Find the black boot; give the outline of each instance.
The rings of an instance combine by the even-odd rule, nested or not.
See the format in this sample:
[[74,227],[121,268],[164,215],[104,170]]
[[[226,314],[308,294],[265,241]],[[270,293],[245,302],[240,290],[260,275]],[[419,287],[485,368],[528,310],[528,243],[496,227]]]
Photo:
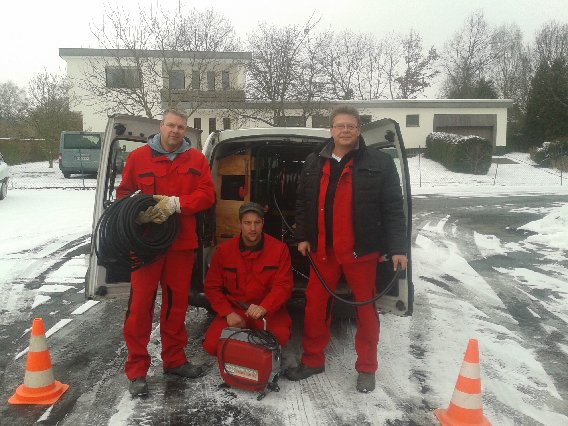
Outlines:
[[143,396],[148,395],[148,389],[147,382],[145,377],[142,377],[131,380],[129,386],[129,392],[130,392],[132,396]]
[[188,378],[197,378],[201,376],[205,373],[203,366],[199,365],[195,365],[187,361],[186,363],[174,368],[164,368],[164,374],[171,374],[180,376]]
[[289,380],[294,381],[302,380],[307,378],[315,374],[321,373],[325,371],[325,366],[317,367],[309,367],[301,363],[297,365],[299,366],[289,368],[283,373]]

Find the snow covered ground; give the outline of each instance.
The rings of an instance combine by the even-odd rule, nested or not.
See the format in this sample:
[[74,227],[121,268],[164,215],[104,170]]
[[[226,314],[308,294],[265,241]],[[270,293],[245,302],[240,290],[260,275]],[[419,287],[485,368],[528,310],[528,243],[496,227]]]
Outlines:
[[[568,424],[568,386],[565,365],[556,365],[558,360],[568,360],[568,181],[561,187],[559,176],[533,167],[525,154],[509,154],[518,164],[499,164],[495,186],[491,177],[452,174],[422,158],[417,178],[418,156],[409,160],[415,204],[435,200],[440,206],[437,212],[415,209],[413,257],[415,300],[413,317],[381,316],[381,336],[376,391],[364,396],[354,391],[353,323],[345,322],[334,328],[326,373],[298,383],[281,380],[281,393],[267,396],[259,406],[254,395],[239,391],[229,394],[216,390],[213,370],[193,392],[204,392],[214,405],[245,407],[258,415],[254,424],[316,425],[321,424],[436,424],[431,411],[448,406],[469,338],[479,339],[483,395],[485,416],[495,425],[534,424],[557,425]],[[76,294],[82,292],[91,227],[94,191],[63,189],[11,189],[0,207],[0,342],[23,368],[24,351],[8,331],[9,325],[28,321],[59,294],[65,295],[62,304],[69,304],[69,315],[62,315],[65,305],[51,311],[55,324],[47,334],[57,336],[82,318],[86,323],[103,303],[77,301]],[[533,218],[510,230],[515,239],[508,242],[496,234],[466,229],[467,218],[482,214],[474,202],[458,216],[443,207],[445,197],[466,201],[490,197],[504,215]],[[164,410],[159,395],[147,401],[132,399],[121,387],[117,405],[110,408],[109,425],[148,423],[143,413]],[[13,180],[26,179],[26,188],[45,188],[45,163],[12,167]],[[84,418],[76,411],[89,405],[100,392],[97,387],[80,398],[63,425]],[[556,197],[545,205],[518,206],[510,200],[550,194]],[[287,364],[299,355],[299,338],[296,334],[287,350]],[[70,180],[63,179],[58,169],[49,169],[46,174],[59,183],[52,186],[63,188]],[[149,348],[154,359],[159,357],[158,337],[154,333]],[[510,302],[518,295],[529,302],[515,311]],[[32,419],[47,421],[53,416],[51,407]],[[7,398],[15,389],[5,378],[2,395]],[[525,255],[535,262],[529,265],[510,260]],[[239,424],[239,417],[227,415],[222,424]],[[192,321],[203,317],[203,313],[191,310]],[[23,337],[30,329],[20,329],[18,334]],[[21,418],[21,424],[28,424],[29,416]],[[124,353],[124,346],[114,350]]]

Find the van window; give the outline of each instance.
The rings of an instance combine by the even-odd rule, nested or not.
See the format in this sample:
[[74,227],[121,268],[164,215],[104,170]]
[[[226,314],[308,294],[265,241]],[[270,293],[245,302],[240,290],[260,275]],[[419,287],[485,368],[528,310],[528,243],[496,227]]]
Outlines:
[[65,134],[64,137],[63,149],[86,149],[101,150],[101,136],[97,134],[74,134]]

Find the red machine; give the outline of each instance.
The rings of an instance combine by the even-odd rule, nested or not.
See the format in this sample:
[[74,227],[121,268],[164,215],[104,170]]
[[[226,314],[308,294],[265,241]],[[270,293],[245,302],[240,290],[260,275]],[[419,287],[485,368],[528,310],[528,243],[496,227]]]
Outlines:
[[263,399],[268,390],[278,392],[279,388],[277,383],[281,365],[281,348],[276,339],[270,332],[266,331],[266,322],[264,319],[265,330],[254,330],[228,327],[223,330],[220,338],[217,353],[220,374],[224,382],[224,386],[259,392],[258,400]]

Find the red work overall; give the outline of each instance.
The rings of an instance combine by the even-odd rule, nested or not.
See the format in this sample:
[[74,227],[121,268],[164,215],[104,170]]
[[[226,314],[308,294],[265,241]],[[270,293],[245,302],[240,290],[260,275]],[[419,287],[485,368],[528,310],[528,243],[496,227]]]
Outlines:
[[[330,173],[329,159],[327,160],[322,170],[318,203],[318,250],[311,254],[315,264],[330,288],[335,290],[342,273],[343,273],[356,301],[370,300],[375,294],[376,269],[379,253],[373,253],[360,257],[354,256],[354,237],[352,211],[352,159],[345,165],[338,182],[333,203],[333,247],[326,247],[324,206]],[[325,350],[330,340],[331,309],[333,301],[312,269],[306,292],[306,304],[302,344],[303,348],[302,363],[310,367],[319,367],[325,365]],[[356,324],[355,347],[357,354],[355,369],[359,372],[374,373],[377,369],[377,349],[380,325],[374,304],[356,307]]]
[[160,331],[162,347],[161,356],[164,368],[174,368],[187,362],[184,349],[187,342],[185,322],[194,256],[194,251],[198,246],[195,214],[210,207],[214,201],[214,189],[206,159],[199,151],[192,149],[178,154],[172,162],[165,156],[152,151],[148,145],[135,150],[129,155],[117,193],[118,199],[127,196],[138,190],[146,194],[155,194],[179,197],[181,211],[179,215],[180,231],[170,249],[154,263],[142,267],[131,274],[131,291],[128,309],[125,318],[123,333],[128,351],[125,372],[129,380],[146,376],[150,363],[150,357],[147,350],[151,332],[155,298],[159,283],[162,289],[162,301],[160,317]]
[[216,355],[218,342],[221,332],[228,325],[225,317],[233,311],[246,320],[246,327],[252,329],[262,329],[263,321],[248,319],[244,314],[244,310],[238,307],[233,301],[240,301],[246,304],[261,305],[266,311],[267,330],[274,334],[280,344],[285,345],[290,337],[291,320],[285,305],[291,294],[293,283],[289,251],[286,245],[267,234],[263,234],[263,248],[255,251],[242,250],[239,243],[241,236],[237,236],[220,245],[213,256],[204,286],[205,294],[218,315],[207,330],[203,344],[205,351],[212,355]]

